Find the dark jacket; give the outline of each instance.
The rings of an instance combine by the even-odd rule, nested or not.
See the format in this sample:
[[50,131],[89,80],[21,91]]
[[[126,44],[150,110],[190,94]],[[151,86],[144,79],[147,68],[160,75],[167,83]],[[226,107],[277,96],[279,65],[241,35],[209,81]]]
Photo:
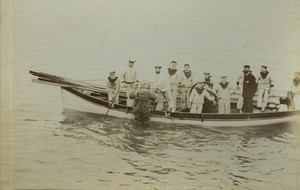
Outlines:
[[133,93],[128,97],[132,99],[134,98],[133,113],[142,113],[146,114],[151,112],[151,99],[152,101],[156,100],[156,96],[148,90],[141,90],[136,93],[137,94]]
[[253,98],[257,89],[257,87],[256,78],[252,75],[251,71],[249,74],[245,75],[244,74],[243,87],[243,91],[242,96],[245,98]]

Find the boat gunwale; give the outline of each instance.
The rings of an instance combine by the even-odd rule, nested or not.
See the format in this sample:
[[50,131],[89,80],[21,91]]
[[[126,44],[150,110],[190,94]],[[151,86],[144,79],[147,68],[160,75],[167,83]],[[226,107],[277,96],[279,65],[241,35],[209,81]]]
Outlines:
[[[222,121],[226,120],[237,121],[243,121],[260,120],[276,118],[281,117],[281,118],[296,115],[300,115],[300,110],[296,110],[294,111],[271,112],[261,113],[232,113],[228,114],[208,113],[204,113],[200,114],[183,112],[177,112],[171,113],[171,117],[174,118],[181,120],[185,120],[204,121],[202,120],[211,121]],[[75,88],[69,87],[60,87],[63,89],[73,94],[99,106],[106,107],[107,109],[109,105],[109,101],[103,100],[93,97],[92,96],[79,91]],[[119,104],[115,104],[113,108],[110,109],[121,112],[126,112],[126,105]],[[152,117],[158,117],[165,118],[165,112],[163,111],[154,111],[151,113]],[[128,110],[131,111],[132,109]]]

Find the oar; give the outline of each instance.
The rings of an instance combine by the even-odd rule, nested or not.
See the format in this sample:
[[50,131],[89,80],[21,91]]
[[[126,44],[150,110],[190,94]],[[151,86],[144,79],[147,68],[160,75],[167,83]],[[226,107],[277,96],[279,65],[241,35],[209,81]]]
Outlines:
[[66,87],[76,88],[79,89],[92,91],[95,92],[104,93],[108,92],[104,89],[97,89],[86,86],[83,86],[75,84],[62,82],[57,82],[47,79],[42,78],[38,78],[36,79],[32,79],[33,83],[34,82],[45,84],[57,86]]
[[180,109],[179,109],[174,112],[178,112],[186,109],[189,107],[185,107]]
[[112,107],[115,97],[116,96],[114,96],[111,101],[108,101],[112,103],[109,104],[109,106],[106,113],[104,117],[106,120],[106,116],[107,116],[109,111]]
[[[174,126],[176,126],[175,122],[173,120],[170,115],[170,113],[166,113],[165,111],[165,114],[172,122]],[[168,102],[167,98],[163,92],[162,93],[161,89],[158,89],[163,96],[166,101]]]
[[58,83],[68,84],[72,85],[72,84],[80,86],[88,87],[94,90],[103,90],[104,88],[98,85],[90,83],[77,80],[65,78],[40,72],[29,71],[31,75],[37,76],[41,78],[48,79],[46,80],[52,81]]

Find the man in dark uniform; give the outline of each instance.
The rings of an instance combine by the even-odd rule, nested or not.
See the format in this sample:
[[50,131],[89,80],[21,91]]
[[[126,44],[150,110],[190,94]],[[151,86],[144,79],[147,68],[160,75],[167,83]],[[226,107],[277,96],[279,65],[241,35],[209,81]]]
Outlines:
[[151,105],[151,101],[155,101],[156,100],[156,96],[150,91],[150,83],[146,81],[143,81],[140,85],[140,89],[136,92],[131,93],[129,97],[130,99],[134,99],[133,109],[134,119],[138,122],[142,124],[150,120],[150,114],[152,109]]
[[244,73],[243,80],[243,89],[242,93],[243,99],[243,113],[253,113],[253,98],[257,89],[257,86],[256,79],[251,72],[250,67],[249,65],[244,65],[243,75]]

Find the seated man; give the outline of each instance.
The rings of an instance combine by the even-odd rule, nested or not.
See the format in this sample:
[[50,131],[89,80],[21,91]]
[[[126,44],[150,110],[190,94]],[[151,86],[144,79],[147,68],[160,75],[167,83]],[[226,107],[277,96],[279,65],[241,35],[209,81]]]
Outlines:
[[156,100],[156,96],[150,91],[150,83],[146,81],[143,81],[140,86],[140,89],[135,92],[131,93],[129,97],[130,99],[134,99],[133,109],[134,119],[142,124],[150,120],[151,106],[151,101],[155,101]]
[[106,89],[108,93],[109,103],[110,101],[110,106],[113,107],[114,105],[119,103],[119,94],[120,86],[120,82],[119,78],[115,75],[115,71],[113,71],[109,73],[109,77],[107,79],[106,85]]

